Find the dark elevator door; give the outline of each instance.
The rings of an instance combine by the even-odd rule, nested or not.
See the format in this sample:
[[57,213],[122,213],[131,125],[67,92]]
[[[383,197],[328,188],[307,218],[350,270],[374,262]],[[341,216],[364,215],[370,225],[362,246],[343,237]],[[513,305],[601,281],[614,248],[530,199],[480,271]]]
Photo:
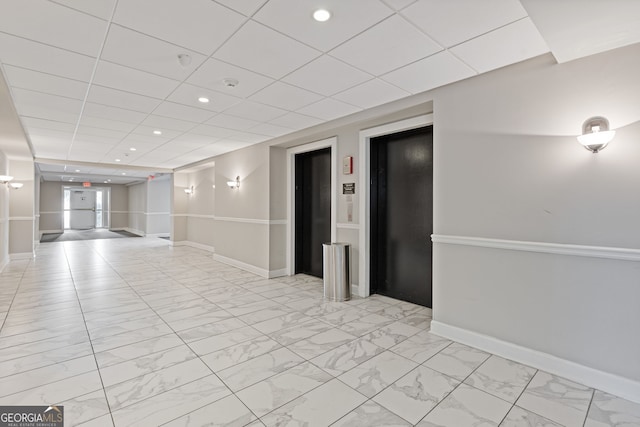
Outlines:
[[433,141],[432,126],[389,135],[371,139],[371,249],[370,256],[371,292],[380,294],[429,307],[432,307],[432,245],[430,237],[433,231],[432,219],[433,205]]
[[322,278],[323,273],[322,244],[331,241],[331,148],[319,150],[295,155],[295,273],[303,273]]

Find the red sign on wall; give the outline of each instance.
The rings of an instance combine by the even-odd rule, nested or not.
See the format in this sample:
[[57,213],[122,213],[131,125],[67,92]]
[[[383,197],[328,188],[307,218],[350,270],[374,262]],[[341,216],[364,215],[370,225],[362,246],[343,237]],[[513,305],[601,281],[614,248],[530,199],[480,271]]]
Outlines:
[[83,182],[83,187],[91,187],[91,182]]

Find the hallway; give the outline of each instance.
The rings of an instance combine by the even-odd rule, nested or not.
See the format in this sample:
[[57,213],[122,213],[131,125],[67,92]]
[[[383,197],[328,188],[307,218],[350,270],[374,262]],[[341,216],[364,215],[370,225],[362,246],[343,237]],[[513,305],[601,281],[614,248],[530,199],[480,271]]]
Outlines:
[[210,253],[189,247],[172,247],[165,239],[141,238],[47,243],[39,246],[35,260],[12,261],[0,276],[0,405],[64,405],[66,425],[103,426],[213,425],[230,426],[318,425],[353,426],[460,426],[470,425],[599,427],[613,425],[640,426],[640,406],[613,396],[430,334],[431,311],[426,308],[380,296],[340,303],[322,302],[322,281],[303,275],[268,280],[213,260]]

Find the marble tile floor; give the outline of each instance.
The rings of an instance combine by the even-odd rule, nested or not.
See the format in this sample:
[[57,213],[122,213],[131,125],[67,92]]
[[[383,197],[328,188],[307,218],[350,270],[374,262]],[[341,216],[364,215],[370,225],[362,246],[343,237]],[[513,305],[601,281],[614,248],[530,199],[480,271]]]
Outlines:
[[42,243],[35,259],[11,262],[0,275],[0,405],[64,405],[66,426],[370,426],[532,426],[565,427],[640,426],[640,405],[440,337],[430,333],[430,309],[380,296],[337,303],[323,301],[321,280],[303,275],[268,280],[213,260],[211,254],[191,247],[173,247],[164,239],[144,238]]

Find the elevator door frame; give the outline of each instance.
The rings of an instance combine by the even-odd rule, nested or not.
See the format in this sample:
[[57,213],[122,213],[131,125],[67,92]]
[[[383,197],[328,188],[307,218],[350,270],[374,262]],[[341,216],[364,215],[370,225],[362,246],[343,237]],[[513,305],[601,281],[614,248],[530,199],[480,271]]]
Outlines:
[[331,241],[335,242],[337,238],[337,142],[337,136],[287,149],[287,180],[288,184],[287,199],[287,232],[286,267],[287,275],[293,275],[295,272],[295,155],[299,154],[314,151],[325,148],[331,148],[331,182],[330,186],[331,196]]
[[[371,167],[370,140],[376,137],[433,125],[433,114],[427,114],[412,118],[360,131],[359,136],[359,151],[360,167],[359,180],[362,193],[359,199],[359,277],[357,289],[357,294],[362,297],[370,296],[370,258],[371,238],[370,234],[371,218],[370,202],[371,198]],[[436,167],[434,160],[434,172]],[[424,236],[430,239],[432,236]]]

